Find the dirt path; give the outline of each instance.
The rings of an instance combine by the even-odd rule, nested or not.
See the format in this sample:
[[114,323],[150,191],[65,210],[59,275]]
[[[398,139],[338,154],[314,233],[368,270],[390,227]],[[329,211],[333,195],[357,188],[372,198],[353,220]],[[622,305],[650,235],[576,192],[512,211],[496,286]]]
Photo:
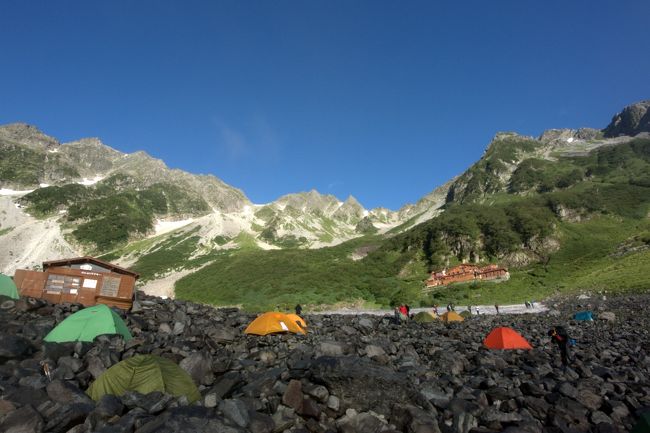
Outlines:
[[[526,308],[524,304],[502,305],[499,306],[499,314],[514,314],[541,313],[549,310],[543,303],[535,302],[534,308]],[[307,312],[310,314],[333,314],[356,315],[362,314],[381,315],[392,315],[394,311],[389,309],[375,310],[349,309],[332,310],[313,312]],[[479,307],[479,314],[496,315],[496,310],[494,305],[480,305],[476,306],[472,305],[472,314],[476,314],[476,307]],[[416,314],[422,311],[434,311],[430,306],[425,308],[412,308],[410,312]],[[455,311],[459,313],[467,310],[467,306],[456,306]],[[446,306],[441,306],[437,308],[440,314],[446,312]]]

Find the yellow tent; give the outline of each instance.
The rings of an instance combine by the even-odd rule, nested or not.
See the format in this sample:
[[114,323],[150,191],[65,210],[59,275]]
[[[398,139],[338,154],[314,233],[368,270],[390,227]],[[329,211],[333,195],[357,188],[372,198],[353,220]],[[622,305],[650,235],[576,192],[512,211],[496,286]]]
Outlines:
[[[286,332],[291,332],[299,334],[306,334],[306,329],[304,329],[296,323],[298,319],[300,322],[305,323],[299,316],[276,312],[268,312],[262,314],[252,321],[244,331],[246,334],[265,335],[273,333]],[[296,316],[293,318],[289,316]]]
[[450,311],[445,313],[439,318],[445,322],[457,322],[464,321],[464,318],[454,311]]

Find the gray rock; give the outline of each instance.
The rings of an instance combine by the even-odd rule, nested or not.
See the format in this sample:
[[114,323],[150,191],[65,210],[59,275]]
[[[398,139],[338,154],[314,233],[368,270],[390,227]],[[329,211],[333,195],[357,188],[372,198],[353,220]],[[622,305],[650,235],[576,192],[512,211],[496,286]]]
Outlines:
[[218,407],[219,411],[223,413],[226,417],[232,421],[237,425],[241,427],[245,427],[250,423],[249,409],[245,403],[241,400],[237,399],[227,399],[220,402]]
[[54,433],[62,433],[75,426],[83,423],[87,415],[91,413],[95,407],[94,404],[80,403],[67,403],[69,404],[60,405],[57,410],[53,412],[50,416],[45,419],[45,430]]
[[440,429],[434,413],[429,413],[413,405],[396,403],[393,407],[390,418],[392,424],[394,424],[398,430],[411,432],[434,433],[440,433]]
[[520,414],[512,412],[503,412],[499,411],[495,406],[491,406],[484,410],[480,417],[484,422],[495,422],[503,423],[518,422],[523,420],[523,418]]
[[124,406],[119,398],[115,396],[107,394],[101,397],[97,403],[94,412],[96,413],[101,417],[107,419],[116,416],[122,415],[124,408]]
[[365,352],[367,357],[371,358],[379,356],[383,356],[387,354],[386,353],[382,347],[374,345],[369,345],[365,347]]
[[21,359],[26,356],[31,349],[31,343],[26,339],[21,336],[0,334],[0,358],[15,359]]
[[276,426],[274,421],[272,417],[266,414],[259,413],[254,411],[250,416],[250,421],[247,428],[251,433],[269,433],[273,432]]
[[48,384],[46,388],[48,396],[54,401],[60,404],[75,403],[81,403],[94,406],[95,404],[91,398],[78,388],[69,382],[64,382],[59,380],[55,380]]
[[353,413],[337,420],[336,424],[340,433],[377,433],[384,430],[385,424],[377,417],[369,413],[358,413],[360,414]]
[[348,357],[320,357],[315,360],[310,369],[310,373],[318,383],[322,383],[348,407],[356,407],[364,411],[373,410],[381,414],[388,414],[393,403],[410,401],[411,388],[405,375],[395,372],[389,368],[377,365],[364,358]]
[[303,388],[304,392],[308,395],[315,398],[319,402],[323,403],[327,402],[329,396],[329,392],[325,386],[319,385],[309,385]]
[[612,312],[605,311],[598,314],[597,318],[600,320],[611,322],[615,321],[616,319],[616,315]]
[[39,413],[30,405],[27,405],[10,413],[0,420],[0,431],[7,433],[40,433],[44,431],[44,427],[45,425]]
[[212,358],[210,354],[205,352],[196,352],[191,354],[180,362],[179,366],[191,376],[195,383],[204,384],[211,384],[214,380],[214,376],[211,369],[212,365]]
[[216,383],[210,390],[210,392],[215,394],[220,399],[224,398],[229,397],[234,388],[242,382],[242,375],[238,372],[228,372],[216,381]]
[[345,348],[345,344],[337,342],[331,341],[325,341],[320,343],[319,348],[319,352],[324,356],[340,356],[344,355],[346,351]]
[[326,405],[328,408],[336,412],[340,411],[340,402],[339,398],[333,395],[329,395]]
[[604,412],[600,411],[595,411],[591,414],[590,418],[591,422],[595,425],[602,424],[600,423],[610,424],[614,424],[613,420],[606,414]]
[[228,343],[234,341],[236,336],[235,329],[223,326],[215,326],[208,330],[208,335],[213,342],[218,343]]

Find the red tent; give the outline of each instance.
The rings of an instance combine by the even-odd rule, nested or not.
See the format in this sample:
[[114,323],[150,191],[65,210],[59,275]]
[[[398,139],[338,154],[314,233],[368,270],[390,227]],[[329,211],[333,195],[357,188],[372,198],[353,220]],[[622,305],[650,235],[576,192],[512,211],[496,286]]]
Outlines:
[[506,327],[500,327],[492,330],[484,340],[483,342],[484,346],[490,349],[532,349],[532,347],[525,338],[513,329]]

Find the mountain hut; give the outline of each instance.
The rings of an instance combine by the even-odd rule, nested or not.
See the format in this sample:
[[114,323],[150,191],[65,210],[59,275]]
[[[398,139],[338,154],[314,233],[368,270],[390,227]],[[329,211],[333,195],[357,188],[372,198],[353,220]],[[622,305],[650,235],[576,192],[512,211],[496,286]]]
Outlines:
[[53,303],[80,303],[86,306],[101,304],[113,306],[126,310],[131,309],[135,286],[139,274],[129,270],[89,256],[43,262],[43,272],[18,269],[15,273],[14,280],[21,295],[37,298],[41,298]]

